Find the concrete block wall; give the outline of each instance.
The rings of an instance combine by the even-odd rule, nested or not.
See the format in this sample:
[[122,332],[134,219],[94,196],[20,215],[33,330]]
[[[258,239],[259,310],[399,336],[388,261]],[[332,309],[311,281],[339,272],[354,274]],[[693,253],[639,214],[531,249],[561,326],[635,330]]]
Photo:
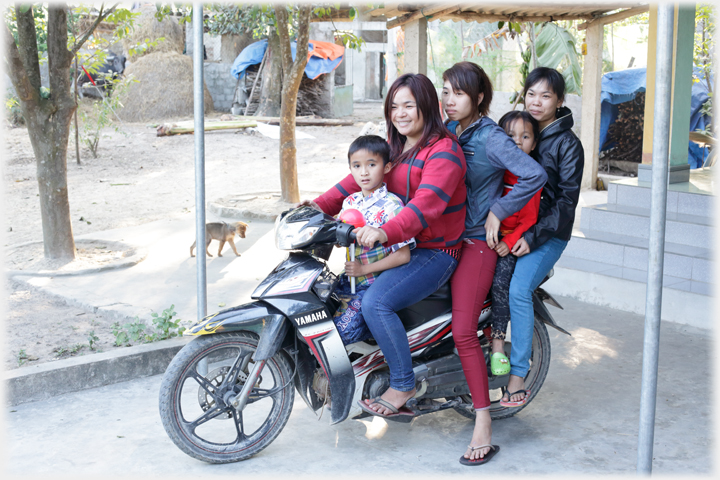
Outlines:
[[214,108],[216,111],[229,112],[231,108],[234,94],[238,80],[230,73],[233,64],[225,63],[204,62],[204,80],[213,100]]

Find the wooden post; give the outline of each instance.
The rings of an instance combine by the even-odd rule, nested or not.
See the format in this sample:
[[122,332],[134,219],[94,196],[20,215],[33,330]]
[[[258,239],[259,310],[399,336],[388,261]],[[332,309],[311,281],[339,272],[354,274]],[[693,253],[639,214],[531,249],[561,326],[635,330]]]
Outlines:
[[604,25],[598,22],[590,24],[586,30],[586,38],[587,52],[584,64],[582,95],[581,132],[581,141],[584,149],[585,161],[581,189],[595,189],[597,181],[599,150],[601,80],[602,76],[602,50]]
[[652,151],[654,120],[655,77],[656,66],[657,18],[658,4],[650,4],[649,11],[648,47],[647,54],[646,82],[645,105],[643,131],[642,165],[652,165]]

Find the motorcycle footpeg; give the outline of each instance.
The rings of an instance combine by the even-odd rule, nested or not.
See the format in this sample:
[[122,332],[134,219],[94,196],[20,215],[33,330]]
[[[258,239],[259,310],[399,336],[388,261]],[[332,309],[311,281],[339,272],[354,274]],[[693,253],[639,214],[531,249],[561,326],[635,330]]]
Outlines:
[[457,399],[450,400],[443,403],[436,402],[429,399],[419,401],[413,398],[406,403],[406,407],[415,413],[416,416],[435,412],[451,408],[460,405],[460,401]]

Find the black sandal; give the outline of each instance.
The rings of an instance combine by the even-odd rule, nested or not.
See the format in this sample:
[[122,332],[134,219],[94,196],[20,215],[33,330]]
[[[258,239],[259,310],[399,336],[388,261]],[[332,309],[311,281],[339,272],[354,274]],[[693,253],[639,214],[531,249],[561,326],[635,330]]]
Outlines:
[[464,457],[464,455],[460,457],[460,464],[468,466],[475,466],[484,464],[490,461],[491,458],[499,451],[500,447],[497,445],[492,445],[488,444],[475,447],[469,445],[467,447],[471,449],[471,453],[475,451],[483,448],[490,447],[490,450],[483,457],[474,460],[470,459]]

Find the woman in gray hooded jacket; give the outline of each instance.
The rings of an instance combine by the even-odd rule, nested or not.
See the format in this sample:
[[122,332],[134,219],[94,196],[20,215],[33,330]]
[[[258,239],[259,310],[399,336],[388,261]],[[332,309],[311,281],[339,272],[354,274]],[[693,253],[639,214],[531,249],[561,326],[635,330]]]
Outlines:
[[[547,176],[541,165],[521,150],[502,128],[487,116],[492,98],[492,86],[486,74],[477,64],[461,61],[443,73],[442,103],[449,119],[447,127],[458,139],[465,156],[467,167],[465,180],[467,191],[465,229],[460,262],[451,279],[452,303],[452,332],[476,411],[476,421],[472,439],[460,462],[466,465],[477,465],[485,463],[494,455],[499,447],[491,445],[491,420],[489,412],[490,403],[486,362],[477,335],[477,322],[483,304],[491,287],[498,253],[493,250],[498,243],[500,222],[521,209],[545,183]],[[507,169],[519,178],[510,194],[503,197],[503,177]]]

